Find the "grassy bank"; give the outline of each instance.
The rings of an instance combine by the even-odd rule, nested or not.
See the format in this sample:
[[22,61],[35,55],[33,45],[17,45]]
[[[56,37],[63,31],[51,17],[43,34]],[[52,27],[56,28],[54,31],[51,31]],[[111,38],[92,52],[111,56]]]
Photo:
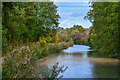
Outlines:
[[68,48],[68,47],[74,45],[69,42],[54,43],[50,43],[46,46],[41,46],[39,42],[36,43],[32,43],[32,44],[28,46],[24,46],[14,49],[9,53],[7,53],[7,56],[6,56],[2,66],[3,68],[2,73],[2,77],[5,78],[32,78],[36,77],[34,78],[39,77],[34,74],[36,70],[36,61],[45,57],[49,54],[55,53],[59,53],[62,50]]

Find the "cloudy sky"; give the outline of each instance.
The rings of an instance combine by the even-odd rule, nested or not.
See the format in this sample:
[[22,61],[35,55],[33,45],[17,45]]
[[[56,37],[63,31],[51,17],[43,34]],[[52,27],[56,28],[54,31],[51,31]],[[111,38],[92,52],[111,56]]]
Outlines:
[[84,19],[84,15],[85,17],[86,15],[89,10],[89,6],[88,2],[90,1],[86,0],[87,1],[83,0],[85,1],[81,0],[83,1],[79,0],[74,1],[76,0],[73,1],[73,0],[66,1],[68,0],[61,2],[63,1],[60,1],[56,0],[58,1],[54,2],[58,7],[58,12],[60,16],[61,17],[59,23],[60,21],[60,23],[59,27],[68,28],[72,27],[74,25],[79,24],[77,25],[81,25],[85,28],[89,28],[92,24],[88,21],[90,20]]

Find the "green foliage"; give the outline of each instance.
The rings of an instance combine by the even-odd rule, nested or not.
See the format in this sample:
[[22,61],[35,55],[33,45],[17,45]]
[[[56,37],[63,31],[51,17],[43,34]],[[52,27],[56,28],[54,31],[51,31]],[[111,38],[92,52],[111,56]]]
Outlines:
[[32,43],[30,46],[30,50],[32,54],[33,60],[37,60],[43,58],[44,57],[43,54],[43,48],[42,48],[40,43],[38,42],[36,43]]
[[58,43],[59,38],[58,35],[55,35],[55,43]]
[[[74,25],[73,27],[65,29],[59,32],[58,31],[59,42],[63,42],[62,41],[66,42],[71,40],[72,37],[72,41],[73,40],[75,44],[83,44],[87,43],[88,39],[87,41],[88,36],[86,35],[85,30],[81,25]],[[61,29],[61,28],[60,27],[60,29]]]
[[73,30],[71,34],[71,38],[73,39],[75,44],[85,44],[82,42],[84,42],[83,38],[85,35],[85,33],[80,33],[79,31],[75,30]]
[[39,38],[39,42],[42,46],[46,46],[47,44],[46,40],[42,37]]
[[[35,43],[33,43],[29,46],[23,46],[19,48],[17,48],[13,50],[9,53],[7,55],[3,64],[2,69],[3,67],[2,73],[2,77],[5,78],[31,78],[38,77],[36,74],[35,76],[36,68],[37,70],[36,65],[37,64],[36,61],[47,56],[49,54],[55,53],[59,53],[62,49],[67,48],[68,48],[64,42],[59,44],[53,43],[50,44],[44,47],[41,46],[39,42]],[[49,78],[54,78],[55,76],[56,74],[56,76],[60,73],[58,72],[58,74],[57,74],[53,72],[49,74]],[[58,69],[57,65],[55,69],[52,70],[58,71],[59,67]],[[59,71],[62,71],[62,69],[61,67]]]
[[[36,75],[35,73],[37,68],[36,67],[36,61],[47,56],[48,54],[53,53],[57,53],[61,51],[64,47],[57,44],[59,39],[57,34],[56,33],[56,29],[59,23],[58,22],[59,16],[57,12],[57,6],[52,2],[36,2],[38,3],[30,2],[3,2],[2,5],[2,47],[3,53],[6,53],[5,60],[3,63],[2,77],[5,78],[32,78],[36,77]],[[48,45],[51,43],[55,43],[56,44]]]
[[85,29],[80,25],[74,25],[71,29],[77,30],[81,33],[84,32]]
[[34,59],[33,61],[32,55],[28,46],[27,47],[25,46],[23,47],[22,47],[19,49],[15,49],[9,54],[8,55],[10,56],[6,57],[4,64],[3,62],[3,75],[2,73],[3,76],[1,77],[6,78],[24,78],[22,77],[30,78],[34,76],[32,73],[35,71],[33,67],[35,64],[34,63]]
[[[12,46],[14,48],[13,46],[17,46],[23,44],[27,44],[31,42],[35,42],[39,41],[39,37],[45,37],[49,34],[52,33],[51,37],[53,37],[56,33],[56,29],[59,23],[58,22],[59,14],[58,16],[57,10],[57,6],[52,2],[3,2],[2,5],[2,37],[3,52],[9,50],[9,46]],[[5,47],[8,46],[8,48]]]
[[[119,42],[118,33],[119,33],[118,29],[120,26],[118,24],[119,7],[120,7],[119,3],[113,2],[91,2],[92,6],[91,4],[91,8],[90,10],[85,18],[87,18],[92,22],[93,26],[91,30],[89,41],[91,45],[94,49],[95,50],[99,51],[101,55],[107,54],[110,57],[118,57],[118,56],[114,54],[118,54],[120,52],[118,46],[118,40]],[[116,56],[113,56],[114,55]]]
[[[36,61],[47,56],[48,54],[57,53],[61,51],[63,49],[68,47],[66,43],[58,44],[59,38],[57,34],[56,35],[56,30],[59,23],[58,22],[59,16],[57,12],[57,6],[52,3],[54,2],[36,2],[38,3],[30,2],[3,2],[2,5],[2,22],[3,20],[2,29],[2,47],[3,53],[6,53],[5,60],[2,67],[3,67],[2,73],[3,78],[31,78],[38,77],[35,73],[37,68],[36,67]],[[61,67],[59,71],[56,75],[56,71],[58,71],[58,68],[53,68],[54,72],[52,72],[49,76],[54,79],[57,74],[62,71]]]
[[70,41],[69,41],[71,46],[75,45],[74,44],[74,42],[72,38],[71,37]]
[[60,34],[58,33],[59,42],[63,42],[68,41],[68,37],[67,34],[61,33]]

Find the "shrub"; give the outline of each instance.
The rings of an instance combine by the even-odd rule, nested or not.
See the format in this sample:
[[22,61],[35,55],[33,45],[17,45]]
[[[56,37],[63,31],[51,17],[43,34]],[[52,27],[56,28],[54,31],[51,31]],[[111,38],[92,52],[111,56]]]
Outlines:
[[35,70],[36,69],[32,67],[35,66],[35,61],[32,57],[31,51],[30,50],[28,46],[23,46],[25,47],[21,47],[20,49],[15,49],[10,53],[8,55],[5,60],[3,64],[3,75],[2,73],[4,79],[5,78],[24,78],[25,77],[26,78],[30,78],[34,76],[34,74],[33,74]]
[[56,53],[57,53],[61,52],[62,48],[63,47],[57,44],[56,47],[56,51],[55,49]]
[[2,52],[6,53],[8,49],[7,39],[3,37],[2,40]]
[[113,54],[109,54],[109,57],[112,58],[118,58],[119,56],[119,54],[117,53]]
[[49,35],[46,39],[46,42],[49,43],[53,42],[53,38],[50,36]]
[[40,44],[38,41],[37,43],[35,43],[31,44],[30,48],[32,55],[33,59],[37,59],[35,60],[42,58],[43,58],[41,45]]
[[46,46],[47,44],[46,40],[45,39],[40,37],[39,40],[39,44],[40,42],[41,46]]
[[[9,53],[7,55],[5,60],[3,64],[3,71],[2,69],[3,73],[3,78],[31,78],[36,77],[35,72],[36,70],[35,65],[36,67],[36,62],[37,60],[46,56],[50,53],[54,53],[58,52],[57,53],[61,51],[62,49],[67,48],[67,46],[64,42],[59,44],[48,44],[48,46],[42,47],[41,46],[41,45],[38,41],[37,43],[33,43],[29,46],[23,46],[19,48],[15,49]],[[53,71],[52,73],[50,73],[49,77],[51,78],[55,78],[55,76],[57,76],[60,72],[61,71],[65,71],[61,69],[64,67],[60,68],[59,69],[58,67],[58,63],[56,67],[58,68],[53,68],[55,69],[52,70],[56,71],[56,69],[57,69],[58,72],[54,73]],[[54,74],[53,76],[53,72]]]
[[70,46],[73,46],[74,42],[72,38],[71,38],[69,42],[70,42]]
[[56,35],[55,38],[55,43],[58,43],[59,39],[58,35]]

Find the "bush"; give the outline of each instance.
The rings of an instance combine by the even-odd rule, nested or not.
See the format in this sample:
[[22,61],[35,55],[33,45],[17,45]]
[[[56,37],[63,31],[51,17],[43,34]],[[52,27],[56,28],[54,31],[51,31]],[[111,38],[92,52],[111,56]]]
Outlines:
[[35,65],[35,61],[32,56],[31,52],[28,46],[24,46],[24,47],[19,48],[21,49],[15,49],[10,53],[8,55],[5,60],[5,62],[3,64],[3,75],[2,73],[4,79],[5,78],[25,78],[23,77],[28,78],[34,77],[34,74],[33,74],[35,70],[35,68],[33,68]]
[[58,43],[59,39],[58,35],[56,35],[55,38],[55,43]]
[[[61,51],[63,49],[68,47],[65,42],[58,44],[48,44],[48,46],[42,47],[41,46],[41,45],[38,41],[37,43],[33,43],[29,46],[23,46],[19,48],[14,49],[14,50],[7,54],[6,58],[3,64],[3,75],[2,73],[3,78],[31,78],[36,77],[35,73],[36,69],[35,67],[36,65],[36,61],[46,56],[50,53],[57,53]],[[49,78],[54,78],[56,74],[54,76],[52,72],[50,75],[52,74],[53,75]]]
[[119,56],[119,54],[117,53],[113,54],[109,54],[109,57],[112,58],[118,58]]
[[71,38],[69,42],[70,42],[70,46],[73,46],[74,42],[72,38]]
[[39,42],[35,43],[32,43],[30,47],[30,51],[31,51],[33,58],[37,60],[38,59],[43,58],[41,45],[40,44]]
[[48,43],[52,43],[53,42],[53,38],[52,37],[48,35],[47,39],[46,37],[46,42]]
[[2,53],[6,53],[8,49],[7,39],[3,37],[2,40]]
[[41,46],[46,46],[47,44],[46,40],[45,39],[40,37],[39,40],[39,44],[40,42]]

